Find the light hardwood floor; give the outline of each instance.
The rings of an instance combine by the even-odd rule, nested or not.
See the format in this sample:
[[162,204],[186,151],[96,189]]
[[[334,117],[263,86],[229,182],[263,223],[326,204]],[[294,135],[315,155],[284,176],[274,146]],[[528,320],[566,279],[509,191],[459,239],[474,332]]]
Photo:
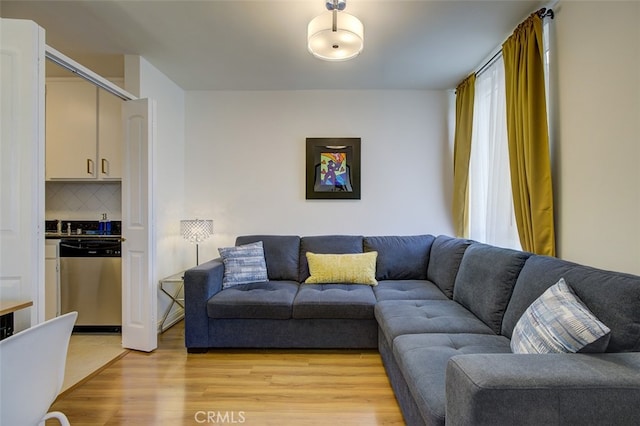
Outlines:
[[[90,425],[298,425],[328,425],[332,426],[367,425],[403,425],[403,419],[383,368],[379,354],[375,351],[295,350],[217,350],[204,354],[187,354],[184,345],[184,326],[181,322],[159,336],[159,348],[150,354],[131,351],[84,383],[61,396],[50,409],[65,412],[73,426]],[[57,424],[47,421],[47,426]]]

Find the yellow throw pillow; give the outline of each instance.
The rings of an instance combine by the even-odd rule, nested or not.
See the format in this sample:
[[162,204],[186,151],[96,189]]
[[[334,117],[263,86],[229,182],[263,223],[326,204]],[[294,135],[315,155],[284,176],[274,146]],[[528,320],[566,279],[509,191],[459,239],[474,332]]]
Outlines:
[[305,283],[315,284],[326,283],[352,283],[374,285],[378,284],[375,278],[376,266],[377,252],[373,251],[371,252],[352,254],[317,254],[309,252],[306,253],[310,273],[310,277],[305,280]]

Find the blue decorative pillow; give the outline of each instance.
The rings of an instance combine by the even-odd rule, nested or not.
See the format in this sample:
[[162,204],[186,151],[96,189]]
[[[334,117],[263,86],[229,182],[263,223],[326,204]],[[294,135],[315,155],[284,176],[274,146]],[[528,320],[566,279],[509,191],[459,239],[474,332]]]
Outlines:
[[218,250],[223,260],[225,268],[223,279],[223,289],[242,284],[268,281],[267,269],[264,254],[263,243],[260,241],[253,243],[234,247],[220,248]]
[[588,352],[605,352],[610,336],[610,329],[596,318],[594,314],[587,308],[567,284],[562,277],[558,282],[547,290],[529,306],[517,323],[514,329],[511,342],[511,350],[515,353],[565,353]]

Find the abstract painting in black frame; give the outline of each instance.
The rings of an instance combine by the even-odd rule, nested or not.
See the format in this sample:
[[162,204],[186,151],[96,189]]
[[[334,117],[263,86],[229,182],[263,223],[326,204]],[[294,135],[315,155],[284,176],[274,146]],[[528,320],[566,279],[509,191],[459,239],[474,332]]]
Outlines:
[[306,199],[360,199],[361,195],[360,182],[360,160],[361,138],[306,138]]

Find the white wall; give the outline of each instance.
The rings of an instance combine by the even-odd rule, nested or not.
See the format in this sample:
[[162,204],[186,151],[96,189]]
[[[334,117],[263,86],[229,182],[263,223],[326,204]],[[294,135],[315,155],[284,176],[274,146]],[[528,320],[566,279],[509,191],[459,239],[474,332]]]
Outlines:
[[[185,211],[188,216],[214,220],[214,240],[200,244],[200,261],[218,256],[216,248],[233,244],[237,235],[257,233],[307,235],[329,234],[402,235],[425,233],[451,233],[450,210],[452,162],[448,141],[447,113],[449,96],[446,92],[432,91],[195,91],[186,93]],[[362,200],[305,200],[305,141],[307,137],[360,137],[362,141],[361,171],[362,177]]]
[[[126,55],[125,60],[125,75],[126,89],[142,98],[150,98],[156,100],[156,137],[154,171],[155,222],[156,262],[155,276],[156,280],[172,275],[192,266],[188,257],[190,247],[180,236],[179,220],[183,218],[184,186],[184,154],[185,92],[171,80],[142,57]],[[169,299],[164,294],[158,293],[158,319],[160,320],[169,303]],[[171,316],[177,315],[178,310],[174,309]]]
[[563,258],[603,268],[640,274],[640,2],[584,2],[562,1],[555,9],[557,76],[556,159],[555,179],[558,255]]

